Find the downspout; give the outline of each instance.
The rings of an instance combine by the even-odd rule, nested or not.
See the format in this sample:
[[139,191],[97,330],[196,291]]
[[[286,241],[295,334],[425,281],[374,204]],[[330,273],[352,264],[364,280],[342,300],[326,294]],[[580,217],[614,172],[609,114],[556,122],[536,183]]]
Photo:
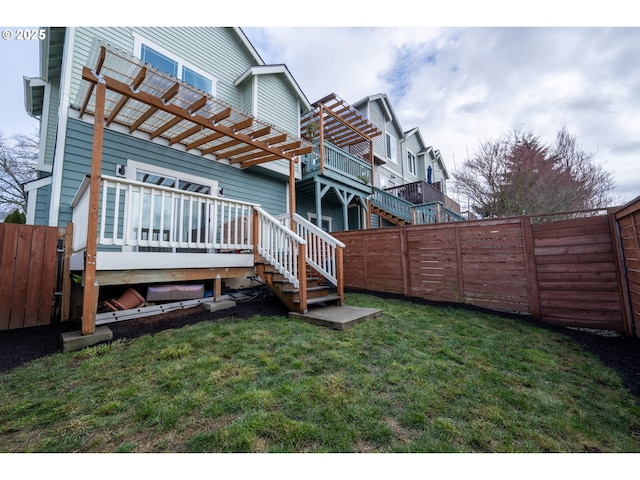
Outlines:
[[54,155],[52,179],[50,211],[49,212],[49,226],[58,226],[60,207],[64,157],[67,129],[68,113],[70,102],[70,94],[74,44],[75,38],[75,27],[66,27],[62,64],[62,70],[60,86],[59,119],[57,127],[55,151]]

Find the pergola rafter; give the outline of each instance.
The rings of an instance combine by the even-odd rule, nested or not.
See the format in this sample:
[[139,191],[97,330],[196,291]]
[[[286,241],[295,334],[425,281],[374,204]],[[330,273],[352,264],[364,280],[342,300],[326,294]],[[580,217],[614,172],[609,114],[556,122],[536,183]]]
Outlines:
[[[187,151],[197,150],[204,156],[214,154],[218,160],[224,159],[243,168],[255,165],[258,158],[263,159],[260,163],[278,160],[297,161],[299,155],[311,152],[311,145],[298,137],[294,137],[231,107],[212,96],[159,71],[136,58],[102,44],[94,55],[95,65],[84,66],[81,77],[86,81],[78,96],[81,100],[80,115],[95,114],[96,94],[95,84],[103,80],[106,86],[105,118],[107,126],[113,123],[126,126],[130,132],[146,132],[150,139],[163,138],[171,145],[182,144]],[[289,146],[297,142],[301,142],[294,150]]]

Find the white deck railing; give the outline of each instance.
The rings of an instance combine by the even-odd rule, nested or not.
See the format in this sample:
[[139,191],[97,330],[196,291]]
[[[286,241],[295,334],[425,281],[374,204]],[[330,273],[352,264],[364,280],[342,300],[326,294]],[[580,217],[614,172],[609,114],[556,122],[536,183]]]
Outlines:
[[[339,276],[340,260],[338,257],[338,249],[344,248],[344,244],[315,225],[297,214],[293,214],[293,218],[298,236],[305,240],[307,245],[306,250],[306,263],[311,266],[334,285],[338,285],[339,281]],[[290,230],[290,218],[288,214],[275,217]]]
[[300,253],[306,243],[304,239],[285,226],[280,221],[263,210],[259,207],[255,207],[255,211],[258,216],[258,240],[257,251],[261,255],[275,267],[296,288],[300,288],[300,280],[305,267],[303,262],[300,261]]
[[[139,247],[152,247],[172,249],[206,249],[210,251],[253,250],[252,219],[254,204],[221,198],[108,176],[102,176],[99,218],[98,244],[106,246]],[[86,247],[86,236],[88,216],[88,197],[89,189],[84,182],[72,203],[74,228],[74,252]]]

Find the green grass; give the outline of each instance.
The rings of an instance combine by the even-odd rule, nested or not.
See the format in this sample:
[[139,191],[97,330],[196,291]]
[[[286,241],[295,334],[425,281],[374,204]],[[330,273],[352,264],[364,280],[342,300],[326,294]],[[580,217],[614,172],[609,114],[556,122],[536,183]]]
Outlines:
[[0,452],[477,452],[639,452],[640,405],[625,388],[618,374],[575,345],[568,337],[513,319],[458,309],[417,305],[399,300],[383,300],[375,296],[349,294],[348,305],[382,308],[384,316],[338,332],[284,317],[259,317],[233,322],[206,322],[129,341],[119,341],[70,353],[58,353],[36,361],[0,377]]

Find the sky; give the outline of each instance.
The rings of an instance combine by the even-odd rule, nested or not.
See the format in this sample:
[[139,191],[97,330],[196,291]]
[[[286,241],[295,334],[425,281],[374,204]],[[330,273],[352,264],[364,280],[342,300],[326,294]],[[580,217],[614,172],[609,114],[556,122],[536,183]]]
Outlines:
[[[543,143],[553,144],[557,131],[565,126],[585,151],[594,153],[594,161],[613,174],[617,187],[614,193],[618,204],[640,196],[640,19],[626,14],[619,19],[585,7],[581,17],[553,10],[557,15],[523,15],[516,11],[502,21],[472,9],[475,3],[468,4],[466,9],[457,9],[455,4],[441,15],[407,16],[405,7],[401,18],[388,11],[379,16],[330,14],[343,6],[332,0],[324,3],[323,15],[276,17],[260,10],[260,2],[238,23],[219,15],[220,23],[240,26],[267,64],[286,64],[310,103],[332,92],[351,104],[371,94],[387,93],[404,131],[418,126],[427,144],[440,151],[450,174],[454,173],[482,142],[496,139],[517,127],[538,135]],[[0,59],[13,67],[0,77],[0,131],[6,136],[35,130],[38,122],[25,114],[22,76],[39,76],[37,41],[15,41],[16,27],[28,26],[15,20],[10,26],[14,39],[0,41]],[[43,25],[43,20],[27,15],[28,25]],[[174,24],[193,24],[179,17]],[[50,24],[83,24],[59,20]],[[617,0],[607,4],[614,10]],[[158,25],[167,24],[165,17]]]

